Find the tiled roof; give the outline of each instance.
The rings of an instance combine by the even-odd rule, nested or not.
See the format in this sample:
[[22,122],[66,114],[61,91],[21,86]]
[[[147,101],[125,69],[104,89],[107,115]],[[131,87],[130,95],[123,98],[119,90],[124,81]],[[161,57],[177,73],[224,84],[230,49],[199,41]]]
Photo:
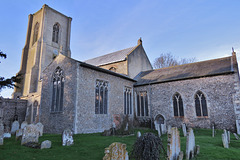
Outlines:
[[118,51],[111,53],[101,56],[91,59],[85,61],[85,63],[91,64],[92,65],[99,66],[112,63],[121,61],[125,60],[128,54],[131,53],[131,52],[135,47],[136,46],[132,47]]
[[208,76],[218,75],[223,74],[232,73],[233,71],[231,63],[231,57],[227,57],[218,59],[211,60],[198,62],[181,65],[158,69],[146,71],[139,73],[134,79],[138,81],[134,85],[137,86],[149,84],[166,82],[178,80],[188,79],[193,78],[198,78]]

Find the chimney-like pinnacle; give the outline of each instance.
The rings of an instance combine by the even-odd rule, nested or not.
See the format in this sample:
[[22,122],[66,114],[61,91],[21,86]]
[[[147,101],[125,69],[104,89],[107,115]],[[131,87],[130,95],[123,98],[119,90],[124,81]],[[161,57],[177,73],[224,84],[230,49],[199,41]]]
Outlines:
[[141,36],[138,40],[138,45],[143,43],[142,42]]

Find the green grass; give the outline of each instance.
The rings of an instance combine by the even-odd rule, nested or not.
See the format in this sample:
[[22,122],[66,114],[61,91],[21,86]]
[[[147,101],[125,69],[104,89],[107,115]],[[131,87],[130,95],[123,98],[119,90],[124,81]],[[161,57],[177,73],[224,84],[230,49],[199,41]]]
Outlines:
[[[65,146],[66,147],[61,146],[61,135],[49,134],[45,134],[38,140],[41,142],[45,140],[49,140],[52,141],[52,148],[40,150],[41,149],[34,149],[26,147],[20,145],[20,141],[15,141],[15,137],[8,139],[4,139],[4,145],[0,147],[0,160],[16,160],[27,159],[36,160],[38,159],[45,160],[43,159],[50,160],[54,159],[59,160],[64,159],[95,160],[99,160],[103,158],[104,154],[104,149],[114,142],[119,142],[127,144],[127,149],[129,153],[132,149],[132,146],[136,140],[136,130],[134,136],[129,136],[123,137],[113,136],[107,137],[103,136],[99,133],[93,134],[82,134],[74,135],[74,145],[69,147]],[[240,160],[240,140],[235,140],[235,138],[231,133],[231,139],[230,148],[228,149],[223,148],[221,139],[221,135],[223,131],[217,129],[217,134],[215,138],[211,138],[211,130],[201,129],[195,129],[194,132],[196,139],[196,144],[200,146],[200,154],[194,159],[201,160],[212,160],[225,159],[229,160],[231,159]],[[181,150],[185,152],[186,144],[186,140],[181,131]],[[167,145],[167,135],[162,136],[165,149]],[[147,129],[140,129],[141,133],[148,132],[157,132]]]

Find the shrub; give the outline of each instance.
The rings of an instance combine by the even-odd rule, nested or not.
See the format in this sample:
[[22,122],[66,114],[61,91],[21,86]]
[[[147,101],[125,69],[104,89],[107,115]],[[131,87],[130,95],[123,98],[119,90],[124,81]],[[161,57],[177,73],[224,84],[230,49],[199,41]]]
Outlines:
[[145,133],[143,136],[139,137],[133,146],[133,148],[131,156],[137,160],[157,160],[161,157],[165,157],[166,155],[166,153],[163,147],[162,140],[157,136],[156,136],[152,133]]

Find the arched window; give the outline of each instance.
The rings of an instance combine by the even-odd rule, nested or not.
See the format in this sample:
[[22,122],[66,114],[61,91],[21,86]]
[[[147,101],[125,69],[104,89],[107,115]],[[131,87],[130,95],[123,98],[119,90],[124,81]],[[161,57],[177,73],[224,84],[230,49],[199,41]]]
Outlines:
[[55,23],[53,27],[52,40],[53,42],[58,43],[59,39],[59,30],[60,26],[59,23]]
[[112,68],[108,69],[114,72],[116,72],[116,68],[114,67],[110,67]]
[[196,116],[208,116],[207,106],[206,99],[204,95],[201,91],[198,91],[195,96],[195,104],[196,112]]
[[39,24],[38,21],[35,25],[34,30],[33,41],[32,45],[33,44],[37,41],[38,37],[39,28]]
[[95,93],[95,114],[107,114],[108,104],[108,82],[100,80],[96,80]]
[[64,81],[65,81],[62,69],[59,67],[57,67],[53,75],[53,89],[52,100],[52,104],[51,111],[54,112],[59,112],[63,111],[63,102],[64,86]]
[[180,94],[178,93],[176,93],[173,97],[173,102],[174,116],[180,117],[184,116],[183,102]]
[[141,117],[148,116],[149,116],[148,102],[148,98],[147,93],[146,91],[143,91],[135,93],[137,94],[137,116],[143,116]]
[[124,90],[124,114],[128,115],[131,114],[132,114],[132,97],[131,88],[127,87],[125,87]]

